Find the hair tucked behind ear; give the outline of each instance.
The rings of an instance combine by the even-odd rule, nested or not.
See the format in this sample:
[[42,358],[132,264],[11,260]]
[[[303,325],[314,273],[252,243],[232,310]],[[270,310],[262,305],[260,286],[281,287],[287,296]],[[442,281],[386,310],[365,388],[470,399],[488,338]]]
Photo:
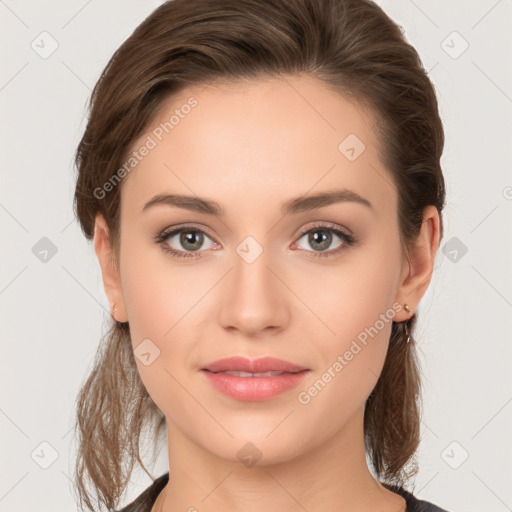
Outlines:
[[[101,214],[105,218],[116,256],[119,248],[119,210],[122,182],[106,191],[105,184],[118,177],[132,146],[158,112],[162,102],[190,85],[284,76],[307,73],[365,108],[375,122],[382,162],[388,171],[398,194],[398,219],[402,246],[411,247],[421,229],[423,208],[433,204],[441,214],[446,196],[440,161],[445,139],[434,89],[415,49],[405,41],[401,29],[371,0],[175,0],[164,3],[143,21],[113,55],[94,88],[90,103],[90,117],[74,158],[78,171],[74,206],[82,231],[89,240],[93,238],[95,216]],[[80,438],[77,462],[77,482],[80,499],[91,511],[103,506],[114,509],[127,485],[135,460],[147,471],[138,452],[141,430],[148,429],[155,446],[166,420],[150,398],[138,376],[128,326],[116,324],[106,335],[106,346],[99,350],[92,373],[81,390],[77,405],[77,425]],[[378,477],[403,482],[419,442],[419,373],[414,343],[405,343],[403,325],[394,323],[384,369],[365,407],[365,444]],[[94,493],[88,492],[86,481],[92,482]],[[409,322],[412,335],[415,318]]]

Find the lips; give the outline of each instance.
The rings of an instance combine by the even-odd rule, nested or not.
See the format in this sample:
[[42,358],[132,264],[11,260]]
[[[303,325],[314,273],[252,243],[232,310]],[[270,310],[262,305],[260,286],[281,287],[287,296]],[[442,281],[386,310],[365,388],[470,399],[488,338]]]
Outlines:
[[308,368],[302,367],[287,361],[270,357],[266,357],[254,360],[237,356],[215,361],[202,368],[201,372],[215,389],[232,399],[243,401],[263,401],[271,399],[298,386],[311,372]]
[[215,373],[223,373],[240,377],[262,377],[279,375],[285,373],[295,373],[309,369],[292,363],[287,361],[271,357],[266,357],[252,360],[244,357],[236,356],[218,360],[208,364],[202,369]]

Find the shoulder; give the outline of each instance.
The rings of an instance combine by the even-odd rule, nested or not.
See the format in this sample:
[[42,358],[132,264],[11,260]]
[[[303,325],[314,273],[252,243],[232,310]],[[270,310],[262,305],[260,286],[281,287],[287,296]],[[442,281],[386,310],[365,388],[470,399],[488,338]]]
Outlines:
[[169,479],[169,473],[167,472],[158,478],[148,487],[132,502],[123,508],[115,512],[150,512],[152,507],[161,491],[165,486]]
[[450,512],[428,501],[420,500],[411,493],[400,486],[389,484],[382,482],[380,483],[389,490],[396,493],[400,495],[405,499],[407,508],[407,512]]

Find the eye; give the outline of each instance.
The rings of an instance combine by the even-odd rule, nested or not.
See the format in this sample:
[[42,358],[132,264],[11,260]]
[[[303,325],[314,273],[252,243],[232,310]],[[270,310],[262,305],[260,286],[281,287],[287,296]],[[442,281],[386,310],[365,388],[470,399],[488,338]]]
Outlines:
[[[180,258],[196,258],[201,256],[192,253],[196,252],[197,253],[204,243],[205,238],[211,240],[211,238],[203,231],[193,226],[184,226],[177,228],[166,229],[155,238],[156,243],[160,244],[163,250],[170,253],[174,256]],[[175,248],[171,246],[173,238],[177,239],[173,242],[177,245],[182,247]],[[212,241],[215,246],[217,244]]]
[[[338,254],[346,246],[353,245],[356,241],[354,236],[349,234],[332,224],[327,225],[323,224],[317,224],[303,232],[299,240],[306,237],[306,243],[314,250],[309,252],[313,252],[313,257],[328,257]],[[333,244],[333,234],[342,241],[332,250],[324,251]]]

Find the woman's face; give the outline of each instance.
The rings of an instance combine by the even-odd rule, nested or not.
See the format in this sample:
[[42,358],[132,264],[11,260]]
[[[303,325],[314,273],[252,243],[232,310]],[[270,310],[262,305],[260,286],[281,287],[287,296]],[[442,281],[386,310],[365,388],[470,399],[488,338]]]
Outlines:
[[[414,299],[404,300],[402,285],[410,268],[401,253],[397,217],[397,193],[390,174],[381,164],[371,120],[361,108],[307,75],[218,86],[188,88],[167,101],[152,125],[133,146],[138,163],[122,185],[118,319],[129,322],[138,369],[149,394],[167,418],[170,431],[186,437],[196,445],[227,460],[240,461],[240,448],[258,453],[260,464],[288,460],[346,432],[361,432],[364,404],[376,383],[384,362],[393,320],[402,321],[409,317],[400,303],[415,305]],[[255,359],[271,356],[307,369],[298,384],[277,394],[249,394],[247,377],[214,377],[220,384],[229,380],[233,396],[218,390],[204,368],[214,361],[234,356]],[[219,216],[208,212],[202,201],[216,202],[223,213]],[[290,375],[266,379],[266,383],[290,382]],[[169,234],[169,229],[186,228],[185,233]],[[174,201],[167,195],[188,197]],[[313,198],[325,195],[333,200]]]

